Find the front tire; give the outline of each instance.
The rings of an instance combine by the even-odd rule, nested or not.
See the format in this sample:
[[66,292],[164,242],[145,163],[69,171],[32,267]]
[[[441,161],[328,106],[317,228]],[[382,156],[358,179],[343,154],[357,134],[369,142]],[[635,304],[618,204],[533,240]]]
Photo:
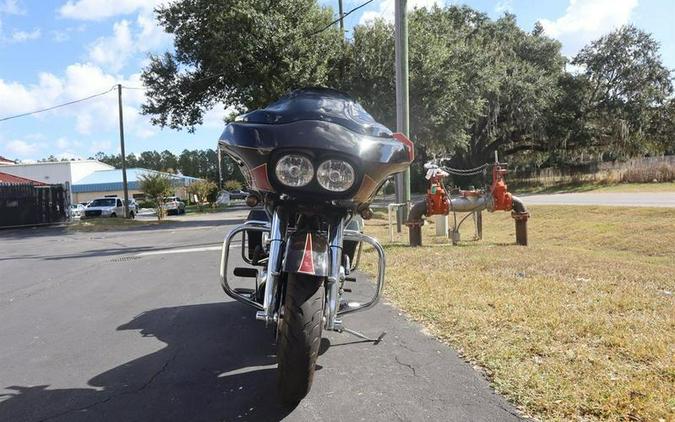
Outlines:
[[301,274],[288,274],[283,313],[279,329],[278,357],[279,391],[282,402],[288,406],[295,406],[304,398],[311,388],[321,340],[323,320],[323,310],[325,291],[323,284],[324,278]]

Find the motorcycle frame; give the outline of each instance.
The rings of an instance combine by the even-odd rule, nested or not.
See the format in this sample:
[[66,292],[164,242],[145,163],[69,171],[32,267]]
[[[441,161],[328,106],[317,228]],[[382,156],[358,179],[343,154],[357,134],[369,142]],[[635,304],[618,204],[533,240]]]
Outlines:
[[[281,281],[281,273],[282,257],[286,240],[283,228],[287,226],[277,209],[272,214],[272,221],[248,221],[234,228],[225,236],[221,254],[220,277],[221,286],[227,295],[238,301],[256,309],[256,319],[264,321],[268,324],[278,322],[280,302],[276,300]],[[384,251],[377,239],[352,230],[345,230],[345,219],[341,218],[338,223],[331,226],[329,232],[329,274],[326,280],[326,302],[324,306],[325,329],[335,331],[342,331],[343,327],[340,315],[366,310],[375,305],[379,300],[384,286],[386,265]],[[269,251],[266,271],[262,271],[262,278],[266,281],[263,303],[261,304],[244,295],[238,293],[230,286],[227,275],[230,248],[233,240],[238,234],[244,232],[241,248],[245,247],[245,231],[257,231],[269,233]],[[372,297],[366,303],[350,303],[345,306],[341,306],[342,287],[349,269],[345,270],[342,255],[342,247],[345,240],[359,242],[359,256],[362,242],[370,244],[378,254],[378,269],[376,279],[376,288]]]

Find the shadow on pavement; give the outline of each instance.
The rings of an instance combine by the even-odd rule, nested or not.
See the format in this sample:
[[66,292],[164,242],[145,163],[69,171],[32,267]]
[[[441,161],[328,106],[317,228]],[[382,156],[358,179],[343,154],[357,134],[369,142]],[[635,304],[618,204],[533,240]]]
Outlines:
[[94,376],[88,382],[90,388],[50,389],[48,385],[5,387],[13,392],[0,397],[0,421],[37,421],[50,420],[73,421],[181,421],[280,420],[290,412],[278,404],[276,389],[276,360],[270,331],[262,329],[240,303],[227,302],[163,308],[147,311],[116,330],[138,330],[143,337],[155,337],[167,345],[161,350],[133,360]]
[[134,247],[136,246],[99,249],[90,250],[69,254],[54,255],[34,254],[29,254],[6,257],[0,257],[0,261],[23,260],[36,259],[48,261],[71,259],[89,258],[96,257],[109,257],[114,258],[122,256],[126,259],[126,256],[133,256],[140,253],[147,252],[157,252],[168,251],[176,249],[184,249],[204,247],[222,246],[221,242],[208,242],[202,243],[181,244],[178,246],[163,247],[145,246]]
[[227,219],[214,219],[184,220],[168,221],[162,224],[151,224],[134,227],[127,227],[116,229],[112,225],[110,230],[83,230],[71,229],[68,225],[48,226],[37,226],[14,228],[4,228],[0,229],[0,239],[12,239],[17,240],[29,238],[66,235],[103,235],[108,234],[131,233],[165,230],[172,230],[182,228],[215,227],[240,224],[244,222],[245,218]]

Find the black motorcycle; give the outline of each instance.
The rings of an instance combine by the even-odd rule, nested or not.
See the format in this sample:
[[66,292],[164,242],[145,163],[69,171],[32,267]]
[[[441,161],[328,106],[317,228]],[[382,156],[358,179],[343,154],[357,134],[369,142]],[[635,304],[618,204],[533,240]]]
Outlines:
[[[390,175],[406,170],[413,158],[413,144],[404,136],[392,132],[377,122],[357,103],[347,95],[331,89],[312,88],[295,91],[265,108],[245,114],[226,126],[219,140],[219,148],[228,154],[239,164],[252,192],[246,203],[252,207],[262,205],[262,209],[251,211],[246,222],[230,231],[223,244],[220,274],[222,287],[229,296],[258,310],[255,317],[274,327],[278,350],[279,392],[283,403],[293,406],[310,391],[323,329],[361,335],[342,326],[341,315],[367,309],[376,303],[383,287],[385,266],[384,252],[377,240],[361,233],[355,220],[371,218],[370,202],[378,190]],[[362,242],[372,245],[380,258],[374,295],[365,303],[348,302],[342,298],[346,281],[353,280],[349,275],[355,268]],[[228,264],[231,242],[239,233],[242,238],[241,256],[250,267],[234,268],[233,276],[255,278],[255,289],[233,288],[228,280]]]

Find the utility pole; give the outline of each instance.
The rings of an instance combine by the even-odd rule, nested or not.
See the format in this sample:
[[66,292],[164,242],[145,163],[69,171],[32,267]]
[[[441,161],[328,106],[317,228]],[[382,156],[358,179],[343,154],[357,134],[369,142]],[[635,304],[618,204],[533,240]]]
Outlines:
[[[409,137],[409,119],[408,52],[407,0],[395,0],[395,36],[396,90],[396,102],[397,132],[403,133],[407,137]],[[407,218],[408,208],[410,201],[410,170],[406,169],[405,171],[396,175],[396,186],[397,202],[408,204],[404,207],[400,208],[397,215],[397,230],[401,233],[401,225]]]
[[117,84],[118,92],[119,121],[120,137],[120,146],[122,162],[123,192],[124,190],[124,217],[127,218],[129,217],[128,206],[129,200],[128,193],[128,189],[126,169],[126,159],[125,152],[124,131],[123,118],[122,95],[122,84]]
[[343,2],[342,0],[338,0],[339,15],[340,21],[339,19],[339,24],[341,35],[344,39],[344,35],[343,8]]

